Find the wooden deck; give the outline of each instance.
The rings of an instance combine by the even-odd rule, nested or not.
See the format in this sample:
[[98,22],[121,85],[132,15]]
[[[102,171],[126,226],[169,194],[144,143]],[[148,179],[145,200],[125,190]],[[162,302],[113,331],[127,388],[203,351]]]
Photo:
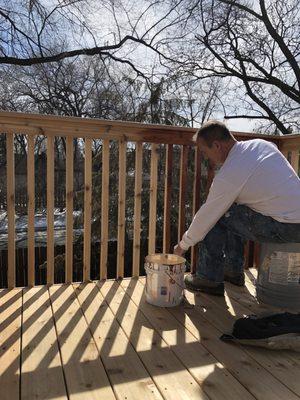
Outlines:
[[1,400],[28,399],[101,399],[105,400],[116,399],[128,400],[161,399],[178,400],[182,399],[243,400],[258,399],[265,400],[300,399],[300,354],[288,351],[274,351],[251,347],[243,347],[219,341],[221,333],[230,331],[234,318],[247,314],[267,311],[271,308],[258,306],[253,296],[255,288],[251,282],[253,271],[247,271],[247,288],[240,288],[226,284],[226,299],[186,292],[187,301],[181,306],[171,309],[157,308],[146,303],[144,297],[144,278],[73,285],[59,285],[0,291],[1,313],[0,326],[0,380]]

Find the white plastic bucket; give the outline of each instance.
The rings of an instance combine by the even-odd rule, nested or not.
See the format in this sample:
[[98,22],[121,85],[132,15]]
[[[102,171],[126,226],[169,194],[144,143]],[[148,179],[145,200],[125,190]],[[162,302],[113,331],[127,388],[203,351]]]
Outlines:
[[146,301],[150,304],[162,307],[171,307],[179,305],[183,298],[185,264],[186,260],[182,257],[172,254],[153,254],[146,256],[145,260],[146,282]]
[[258,275],[258,279],[256,283],[256,294],[259,302],[282,308],[289,311],[299,311],[300,307],[300,243],[261,243],[260,264]]

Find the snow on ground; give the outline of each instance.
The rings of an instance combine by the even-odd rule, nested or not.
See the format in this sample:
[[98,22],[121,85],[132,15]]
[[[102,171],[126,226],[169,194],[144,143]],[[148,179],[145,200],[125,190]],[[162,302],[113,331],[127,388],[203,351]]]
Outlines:
[[[35,213],[35,220],[34,224],[35,228],[35,240],[36,246],[46,246],[47,242],[47,215],[46,211]],[[59,209],[55,209],[54,214],[54,239],[56,245],[64,245],[66,233],[65,229],[66,219],[66,211],[60,212]],[[22,248],[27,247],[27,223],[28,219],[26,214],[20,216],[16,215],[15,218],[16,244],[16,248]],[[7,212],[0,212],[0,250],[7,249],[8,236],[7,232],[8,228]],[[82,230],[83,229],[73,229],[73,241],[81,234]],[[73,215],[74,219],[81,215],[81,211],[74,211]]]

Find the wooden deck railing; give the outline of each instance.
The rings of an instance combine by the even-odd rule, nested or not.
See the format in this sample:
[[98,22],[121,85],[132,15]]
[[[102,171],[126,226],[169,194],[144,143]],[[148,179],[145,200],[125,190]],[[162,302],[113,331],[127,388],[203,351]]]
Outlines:
[[[179,239],[186,228],[186,203],[187,195],[191,190],[191,180],[188,174],[188,162],[193,156],[193,214],[197,211],[200,205],[200,187],[202,183],[201,165],[202,167],[201,152],[192,139],[196,129],[156,125],[150,125],[128,122],[97,120],[16,113],[0,112],[0,133],[6,135],[7,199],[8,233],[8,262],[7,285],[10,289],[16,285],[15,232],[15,182],[14,135],[25,135],[27,142],[27,184],[28,206],[28,286],[35,285],[35,232],[34,228],[35,208],[35,169],[34,164],[35,136],[45,136],[47,144],[47,284],[52,285],[54,281],[54,165],[55,161],[54,144],[54,137],[64,137],[66,141],[66,232],[65,255],[65,282],[71,282],[73,278],[73,203],[74,199],[73,176],[73,138],[84,138],[84,200],[83,281],[90,280],[91,247],[92,197],[92,148],[93,140],[102,140],[102,180],[101,205],[101,228],[99,278],[107,278],[110,190],[118,191],[118,213],[116,278],[124,276],[125,249],[126,173],[126,159],[127,143],[135,146],[135,169],[132,265],[132,276],[139,276],[141,260],[141,226],[143,174],[143,143],[151,144],[151,152],[149,194],[148,254],[156,251],[157,206],[158,184],[158,145],[165,145],[164,200],[163,223],[163,241],[162,248],[165,253],[171,251],[171,226],[170,222],[172,206],[178,209],[177,238]],[[274,141],[289,160],[295,169],[299,172],[300,135],[290,135],[285,137],[267,136],[268,140]],[[172,202],[174,167],[174,145],[180,146],[179,184],[179,200],[177,205]],[[110,151],[112,140],[118,143],[119,158],[118,165],[110,165]],[[118,168],[118,187],[110,188],[109,183],[110,170]],[[257,135],[234,132],[235,136],[240,140],[256,137],[267,137],[263,135]],[[213,177],[213,167],[208,168],[207,190]],[[191,253],[191,265],[195,266],[197,255],[195,247]]]

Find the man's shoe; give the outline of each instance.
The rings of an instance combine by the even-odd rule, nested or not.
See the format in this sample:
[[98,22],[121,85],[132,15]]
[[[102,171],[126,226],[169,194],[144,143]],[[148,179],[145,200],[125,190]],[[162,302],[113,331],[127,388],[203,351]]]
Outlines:
[[224,281],[230,282],[231,283],[237,286],[244,286],[245,284],[245,280],[244,273],[240,273],[234,274],[235,273],[224,272]]
[[224,294],[224,283],[217,283],[203,278],[197,277],[198,276],[191,274],[189,274],[185,276],[184,280],[186,288],[193,291],[197,291],[219,296],[223,296]]

